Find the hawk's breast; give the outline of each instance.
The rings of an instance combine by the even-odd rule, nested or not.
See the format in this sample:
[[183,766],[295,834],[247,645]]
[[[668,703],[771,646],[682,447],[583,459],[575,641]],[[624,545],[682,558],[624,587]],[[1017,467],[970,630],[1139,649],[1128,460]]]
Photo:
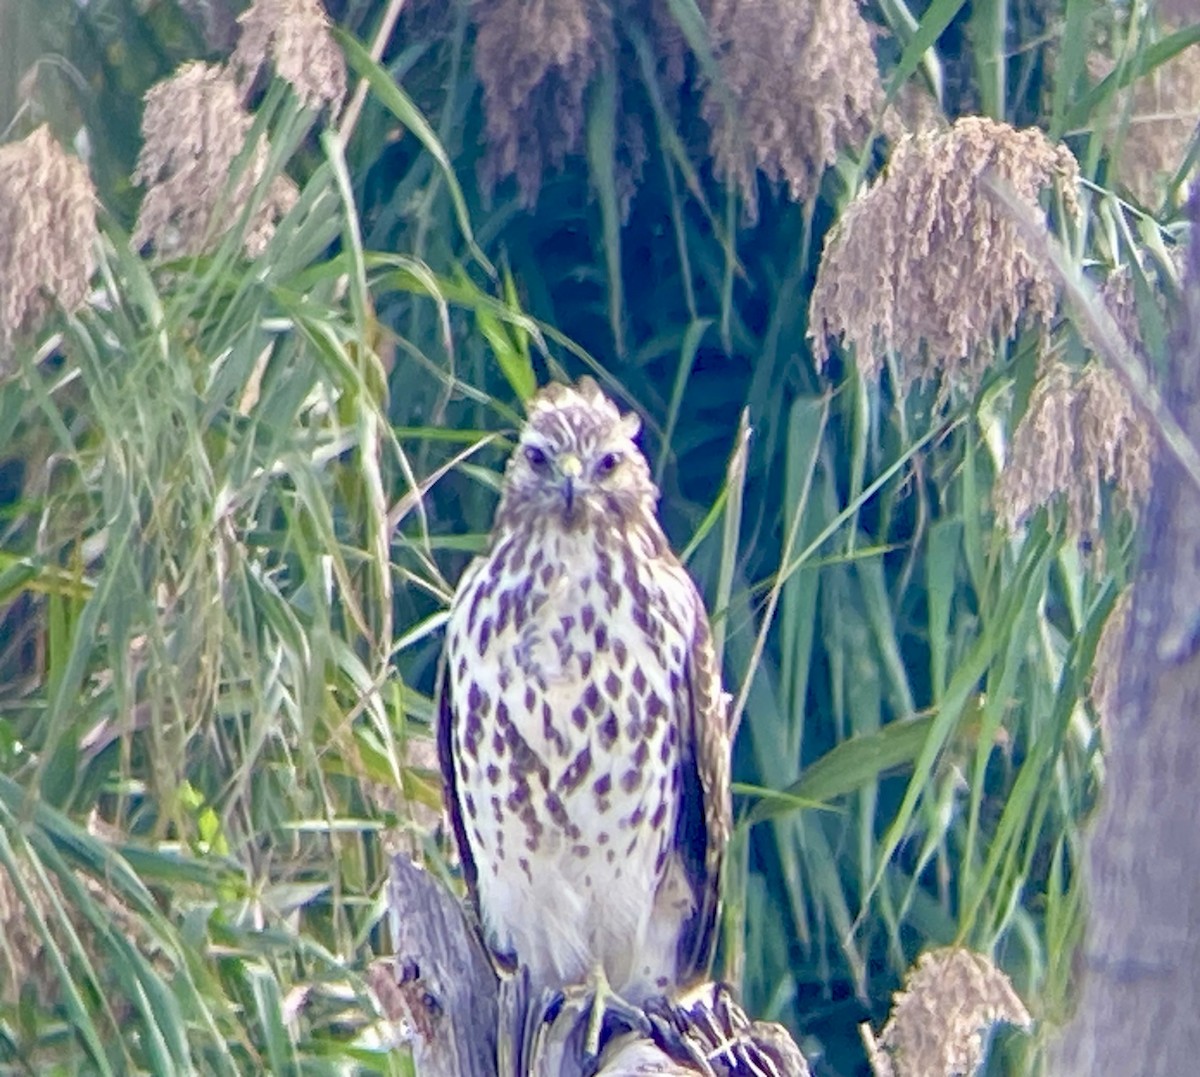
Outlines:
[[517,953],[538,982],[569,983],[581,979],[599,959],[615,989],[673,978],[674,953],[648,939],[656,895],[668,873],[680,794],[679,721],[689,706],[685,662],[695,609],[676,572],[656,573],[653,545],[638,531],[610,536],[548,529],[544,534],[501,537],[489,556],[476,564],[452,611],[448,634],[453,753],[465,831],[477,869],[480,910],[494,946]]

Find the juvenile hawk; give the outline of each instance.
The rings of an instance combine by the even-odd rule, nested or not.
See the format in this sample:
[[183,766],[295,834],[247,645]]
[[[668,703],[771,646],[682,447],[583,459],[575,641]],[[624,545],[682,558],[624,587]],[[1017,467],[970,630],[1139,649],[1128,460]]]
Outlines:
[[528,967],[534,991],[574,986],[601,970],[613,990],[633,1004],[706,975],[715,942],[719,873],[731,826],[727,708],[703,603],[693,582],[671,551],[655,514],[658,492],[634,439],[640,426],[636,416],[622,416],[590,377],[573,386],[550,385],[534,398],[517,448],[509,461],[489,547],[466,571],[451,603],[437,737],[445,794],[469,886],[492,950]]

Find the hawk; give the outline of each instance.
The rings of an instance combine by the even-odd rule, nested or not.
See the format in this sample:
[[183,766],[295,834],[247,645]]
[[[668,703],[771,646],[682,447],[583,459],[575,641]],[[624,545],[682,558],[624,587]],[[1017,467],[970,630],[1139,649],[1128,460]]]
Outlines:
[[657,489],[635,440],[640,424],[635,415],[622,415],[591,378],[574,385],[551,384],[536,395],[506,472],[489,546],[466,570],[450,606],[439,708],[438,746],[446,800],[466,879],[494,956],[528,968],[533,992],[578,986],[594,976],[632,1006],[705,977],[715,946],[719,875],[731,828],[729,712],[703,602],[692,580],[672,552],[656,515]]

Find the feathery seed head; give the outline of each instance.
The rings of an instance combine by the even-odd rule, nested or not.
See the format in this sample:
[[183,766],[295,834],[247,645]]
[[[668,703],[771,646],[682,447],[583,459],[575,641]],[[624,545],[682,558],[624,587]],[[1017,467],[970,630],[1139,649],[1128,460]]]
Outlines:
[[[1112,109],[1107,141],[1121,143],[1116,159],[1116,177],[1143,205],[1154,206],[1160,204],[1174,175],[1183,162],[1200,118],[1200,49],[1194,46],[1183,50],[1121,91],[1118,106]],[[1098,80],[1110,74],[1116,65],[1112,58],[1094,53],[1088,60],[1089,71]]]
[[276,225],[293,207],[299,199],[299,188],[289,176],[281,174],[274,177],[264,199],[248,223],[243,243],[248,258],[255,258],[262,254],[274,236]]
[[1136,510],[1148,495],[1154,444],[1147,424],[1115,374],[1093,361],[1081,373],[1061,363],[1053,364],[1034,389],[1026,412],[1013,436],[1011,452],[994,489],[998,518],[1012,534],[1040,507],[1059,497],[1065,498],[1069,533],[1078,540],[1099,533],[1103,508],[1103,485],[1111,484],[1129,510]]
[[95,267],[95,246],[98,239],[95,192],[84,164],[77,158],[65,152],[44,124],[23,140],[0,147],[0,372],[15,336],[35,330],[56,307],[72,312],[84,304]]
[[[192,62],[147,91],[142,126],[144,140],[132,181],[147,188],[132,238],[136,247],[149,243],[163,256],[195,255],[212,248],[237,219],[266,171],[268,148],[261,140],[237,177],[233,176],[235,163],[242,152],[254,118],[242,107],[240,92],[224,67]],[[274,223],[295,197],[289,180],[277,181],[248,224],[245,245],[252,256],[259,251],[273,232]]]
[[574,387],[555,383],[541,390],[530,403],[529,416],[506,470],[503,497],[497,516],[498,527],[505,529],[550,518],[560,520],[568,530],[592,526],[618,526],[640,512],[652,518],[658,494],[646,462],[635,441],[641,425],[635,413],[622,416],[592,378],[584,376]]
[[1006,976],[984,955],[960,948],[948,947],[924,953],[907,975],[904,990],[895,994],[892,1013],[872,1051],[872,1063],[877,1074],[887,1073],[899,1077],[956,1077],[975,1074],[984,1059],[983,1033],[998,1023],[1009,1023],[1025,1029],[1032,1025],[1031,1017]]
[[1019,129],[980,117],[967,117],[945,131],[927,130],[900,141],[884,175],[848,208],[827,239],[811,301],[810,337],[818,366],[828,361],[830,335],[853,347],[862,375],[877,379],[887,352],[902,356],[900,392],[907,393],[913,384],[942,375],[949,384],[975,389],[999,342],[1013,334],[1020,320],[1046,326],[1057,307],[1057,286],[1047,270],[1028,252],[1011,217],[980,181],[990,178],[1036,211],[1039,191],[1060,179],[1067,208],[1076,213],[1077,162],[1065,147],[1053,145],[1038,129]]
[[1123,264],[1109,270],[1097,290],[1097,295],[1111,319],[1112,329],[1117,335],[1115,339],[1105,339],[1102,335],[1109,330],[1102,322],[1085,319],[1075,323],[1074,327],[1089,350],[1098,356],[1112,355],[1114,348],[1120,350],[1122,343],[1148,369],[1154,367],[1143,332],[1143,318],[1147,319],[1147,326],[1159,318],[1164,324],[1174,319],[1172,297],[1177,295],[1184,275],[1188,244],[1182,243],[1161,252],[1161,257],[1143,258],[1139,271],[1146,294],[1139,294],[1139,287],[1131,264]]
[[[149,936],[150,931],[110,886],[78,869],[59,876],[22,844],[10,850],[8,862],[0,871],[0,1001],[12,1006],[20,1005],[28,990],[43,1010],[62,1002],[65,983],[52,957],[55,951],[79,952],[102,975],[101,989],[113,981],[104,978],[113,972],[104,957],[110,952],[103,936],[114,931],[138,947],[161,972],[165,972],[161,949]],[[126,1016],[126,995],[120,992],[112,999],[118,1020]],[[94,812],[87,829],[95,835],[98,823]],[[106,930],[93,916],[98,914],[109,922]],[[83,904],[75,895],[85,894]]]
[[347,76],[344,56],[330,34],[328,17],[317,0],[258,0],[238,18],[242,31],[230,65],[238,74],[239,87],[244,97],[259,70],[266,65],[272,65],[279,77],[290,83],[303,104],[316,110],[328,104],[335,113],[339,109],[346,93]]
[[[1135,286],[1132,274],[1127,266],[1122,266],[1107,274],[1098,291],[1100,298],[1111,317],[1117,329],[1133,352],[1145,359],[1144,346],[1139,319]],[[1155,294],[1161,299],[1163,294],[1160,288]]]
[[885,110],[880,122],[880,129],[890,143],[897,143],[907,135],[915,135],[929,131],[946,131],[950,126],[937,98],[920,80],[909,78],[900,88],[895,97]]
[[826,168],[835,162],[841,149],[861,144],[871,129],[873,114],[884,101],[870,31],[855,0],[814,0],[806,4],[791,0],[710,0],[707,13],[709,28],[724,84],[706,87],[702,112],[712,128],[711,151],[719,174],[740,189],[749,219],[757,217],[757,173],[760,169],[768,179],[786,184],[792,199],[803,200],[814,193]]
[[1133,588],[1126,588],[1118,598],[1107,618],[1095,651],[1089,697],[1098,719],[1105,740],[1110,743],[1117,720],[1118,692],[1122,677],[1122,662],[1132,606]]
[[[0,930],[3,934],[4,944],[0,946],[0,1000],[11,1006],[18,1005],[23,991],[30,990],[41,1006],[52,1004],[57,995],[58,982],[35,916],[54,922],[51,901],[42,891],[35,872],[21,855],[11,862],[11,867],[0,869]],[[24,900],[12,876],[19,876],[20,886],[29,896]]]
[[607,5],[595,0],[475,0],[472,9],[476,30],[475,67],[484,91],[488,153],[482,167],[484,185],[491,187],[507,176],[515,176],[523,206],[535,205],[544,173],[561,165],[580,145],[585,122],[584,94],[598,66],[598,58],[611,51],[612,15]]

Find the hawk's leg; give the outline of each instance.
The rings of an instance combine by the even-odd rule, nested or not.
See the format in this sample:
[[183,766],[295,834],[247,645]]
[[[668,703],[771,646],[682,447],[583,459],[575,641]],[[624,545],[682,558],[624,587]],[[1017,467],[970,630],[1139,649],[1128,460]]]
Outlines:
[[585,1057],[589,1059],[597,1059],[600,1049],[600,1041],[606,1014],[613,1013],[631,1029],[649,1034],[650,1026],[643,1010],[625,1000],[613,990],[609,983],[602,964],[597,961],[587,985],[592,990],[591,1010],[584,1047]]

